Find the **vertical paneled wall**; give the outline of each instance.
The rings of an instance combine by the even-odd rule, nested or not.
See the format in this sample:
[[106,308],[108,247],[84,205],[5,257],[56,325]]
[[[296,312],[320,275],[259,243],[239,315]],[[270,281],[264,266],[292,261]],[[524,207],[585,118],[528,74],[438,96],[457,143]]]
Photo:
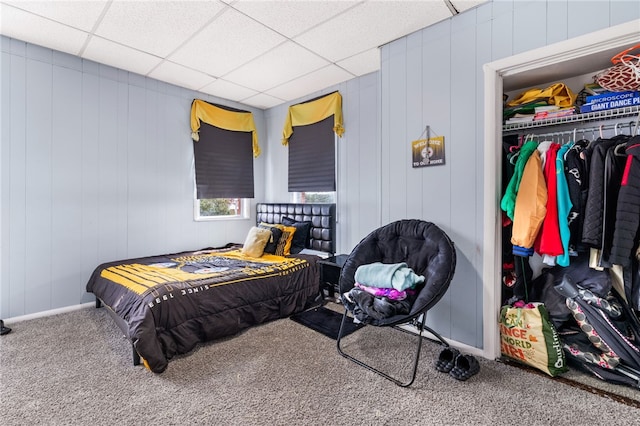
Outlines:
[[274,107],[265,112],[268,134],[268,143],[265,151],[266,170],[265,177],[266,191],[265,198],[266,202],[288,202],[291,196],[288,190],[288,155],[287,148],[281,144],[283,126],[289,106],[313,98],[336,91],[340,92],[343,98],[344,134],[337,142],[338,201],[337,206],[337,252],[348,253],[365,236],[380,225],[380,194],[379,190],[380,172],[379,102],[378,98],[379,88],[378,72],[375,72],[308,95],[301,99]]
[[[86,281],[97,264],[113,260],[214,246],[243,241],[253,219],[203,222],[195,222],[193,210],[193,151],[190,136],[190,104],[195,97],[253,111],[261,145],[266,143],[264,112],[65,54],[1,36],[1,87],[2,92],[0,166],[1,207],[0,234],[0,318],[8,318],[76,305],[93,299],[85,290]],[[255,162],[256,200],[264,195],[264,162],[261,156]]]
[[[635,19],[640,16],[640,3],[628,1],[501,1],[485,4],[403,38],[382,47],[380,76],[381,144],[381,214],[383,223],[406,217],[415,217],[435,222],[449,234],[456,244],[458,259],[456,274],[449,290],[443,299],[430,313],[428,321],[434,328],[453,340],[479,348],[483,347],[482,336],[483,303],[482,299],[483,207],[482,193],[484,170],[483,163],[483,64],[502,58]],[[411,141],[419,138],[428,124],[435,134],[445,136],[446,165],[412,169],[410,161]]]

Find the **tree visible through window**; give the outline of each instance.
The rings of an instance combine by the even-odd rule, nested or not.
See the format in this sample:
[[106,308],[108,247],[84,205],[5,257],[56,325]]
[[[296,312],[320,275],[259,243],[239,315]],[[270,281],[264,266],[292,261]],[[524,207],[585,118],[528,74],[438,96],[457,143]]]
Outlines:
[[216,216],[242,216],[242,200],[237,198],[217,198],[215,199],[203,199],[199,200],[199,217]]
[[291,194],[293,194],[293,198],[292,202],[297,203],[336,203],[336,192],[296,192]]

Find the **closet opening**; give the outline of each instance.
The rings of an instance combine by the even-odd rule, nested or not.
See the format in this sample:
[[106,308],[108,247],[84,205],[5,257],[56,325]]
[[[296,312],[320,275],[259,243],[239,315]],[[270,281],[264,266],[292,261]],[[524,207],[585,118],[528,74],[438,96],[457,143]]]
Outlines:
[[500,203],[502,196],[502,117],[503,93],[517,90],[601,70],[610,66],[610,58],[626,47],[639,42],[640,38],[637,29],[640,22],[636,20],[499,60],[484,65],[485,112],[484,131],[484,174],[483,273],[483,356],[489,359],[496,359],[500,357],[500,335],[497,318],[502,302],[502,227]]

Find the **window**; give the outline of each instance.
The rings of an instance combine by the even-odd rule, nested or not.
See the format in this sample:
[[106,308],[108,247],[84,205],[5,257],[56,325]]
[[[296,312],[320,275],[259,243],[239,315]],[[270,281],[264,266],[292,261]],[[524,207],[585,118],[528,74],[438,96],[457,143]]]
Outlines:
[[227,107],[213,105],[195,99],[192,105],[191,121],[194,152],[195,188],[194,216],[196,220],[212,218],[249,217],[248,213],[249,199],[254,197],[253,157],[259,155],[259,148],[251,113]]
[[342,111],[341,96],[337,91],[333,93],[298,104],[291,106],[285,123],[283,144],[289,145],[288,168],[288,191],[294,193],[300,193],[300,202],[312,202],[311,199],[327,199],[328,193],[333,194],[330,199],[335,200],[336,180],[336,135],[341,136],[344,130],[342,124]]

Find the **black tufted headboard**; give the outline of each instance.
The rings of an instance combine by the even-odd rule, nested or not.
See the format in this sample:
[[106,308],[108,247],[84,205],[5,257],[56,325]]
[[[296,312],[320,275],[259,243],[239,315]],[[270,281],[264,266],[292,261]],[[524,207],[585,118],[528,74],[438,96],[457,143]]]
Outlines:
[[280,224],[283,216],[290,217],[298,221],[308,221],[312,222],[310,233],[310,249],[327,252],[332,255],[335,253],[336,223],[336,204],[306,204],[284,203],[258,203],[256,206],[256,220],[257,224],[262,222]]

